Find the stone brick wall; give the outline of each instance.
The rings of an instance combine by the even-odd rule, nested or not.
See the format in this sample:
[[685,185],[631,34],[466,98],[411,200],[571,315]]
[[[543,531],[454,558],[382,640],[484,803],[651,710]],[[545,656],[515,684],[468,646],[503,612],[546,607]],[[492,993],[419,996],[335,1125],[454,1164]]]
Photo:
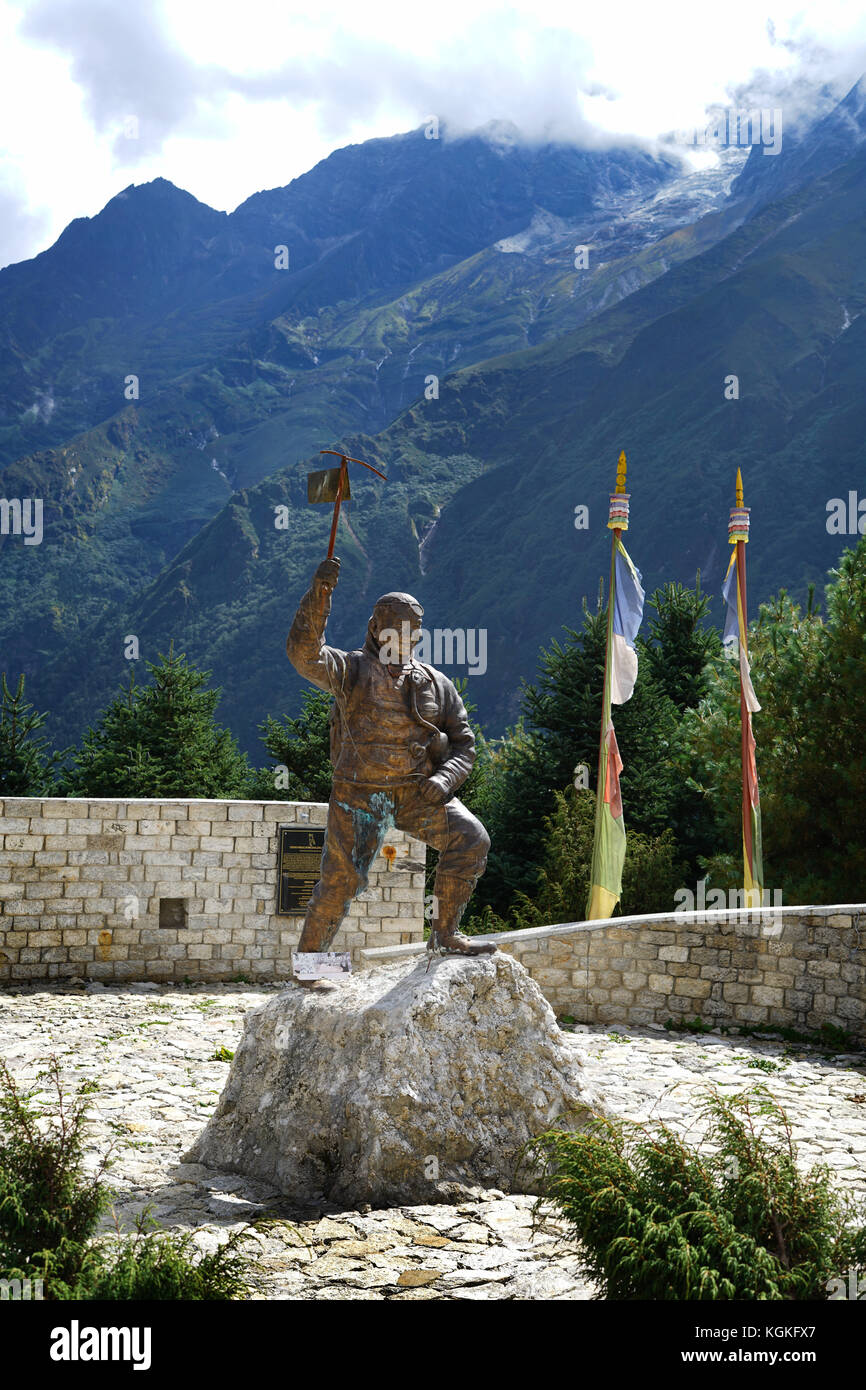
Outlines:
[[[580,1022],[649,1024],[698,1017],[707,1022],[776,1024],[813,1032],[828,1022],[866,1042],[866,905],[766,909],[765,914],[740,910],[624,917],[602,922],[563,924],[485,937],[523,962],[558,1014],[569,1014]],[[368,966],[406,953],[392,948],[364,951],[361,962]]]
[[[224,980],[238,977],[276,979],[291,976],[291,951],[296,948],[302,917],[276,916],[278,825],[325,826],[327,809],[325,804],[214,800],[117,800],[20,798],[0,800],[0,980],[40,980],[79,977],[98,980]],[[367,889],[354,904],[331,949],[351,951],[356,964],[363,946],[395,946],[423,939],[424,846],[401,832],[390,831],[385,842],[397,848],[391,868],[383,855],[374,861]],[[182,899],[185,925],[177,925],[177,901]]]

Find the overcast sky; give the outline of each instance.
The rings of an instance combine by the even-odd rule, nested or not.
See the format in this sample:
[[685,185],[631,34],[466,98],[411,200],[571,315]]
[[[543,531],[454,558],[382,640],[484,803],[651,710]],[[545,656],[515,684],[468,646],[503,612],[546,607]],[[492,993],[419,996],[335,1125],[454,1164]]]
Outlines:
[[735,103],[746,93],[782,108],[786,122],[820,82],[842,92],[866,69],[866,18],[859,0],[767,0],[697,0],[612,0],[599,4],[538,0],[511,9],[489,0],[320,2],[277,0],[0,0],[0,265],[26,258],[52,243],[72,217],[95,214],[120,188],[162,175],[217,209],[231,210],[253,191],[283,185],[341,145],[414,128],[434,114],[454,128],[472,128],[498,118],[514,121],[531,139],[547,135],[589,144],[618,133],[646,140],[700,123],[708,107]]

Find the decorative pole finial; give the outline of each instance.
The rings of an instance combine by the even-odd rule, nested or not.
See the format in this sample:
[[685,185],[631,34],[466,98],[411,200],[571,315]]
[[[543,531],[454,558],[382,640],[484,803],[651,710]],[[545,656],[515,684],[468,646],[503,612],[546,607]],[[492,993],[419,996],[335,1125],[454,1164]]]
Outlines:
[[729,528],[729,543],[735,545],[739,542],[747,543],[749,539],[749,509],[743,505],[743,488],[741,471],[738,467],[736,481],[736,506],[730,511]]
[[629,495],[626,491],[626,456],[623,450],[619,457],[617,467],[616,489],[614,494],[609,494],[610,500],[608,528],[614,530],[627,530],[629,513]]

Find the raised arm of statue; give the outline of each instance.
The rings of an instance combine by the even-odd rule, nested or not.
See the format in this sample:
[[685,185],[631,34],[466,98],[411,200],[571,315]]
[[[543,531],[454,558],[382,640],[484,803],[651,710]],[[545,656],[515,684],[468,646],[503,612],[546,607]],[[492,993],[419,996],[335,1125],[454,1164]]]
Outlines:
[[342,688],[346,667],[346,652],[324,644],[324,633],[331,607],[331,596],[338,579],[340,560],[336,557],[323,561],[316,570],[310,589],[303,595],[286,641],[287,656],[299,673],[318,687],[333,693]]

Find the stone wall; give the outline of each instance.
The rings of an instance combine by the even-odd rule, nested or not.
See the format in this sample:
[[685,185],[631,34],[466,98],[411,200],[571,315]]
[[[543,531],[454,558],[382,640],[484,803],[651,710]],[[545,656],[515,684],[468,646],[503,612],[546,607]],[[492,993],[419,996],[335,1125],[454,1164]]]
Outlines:
[[[707,1022],[781,1025],[814,1032],[825,1023],[835,1025],[866,1042],[866,904],[667,914],[558,925],[485,937],[523,962],[557,1013],[587,1023],[659,1024],[698,1017]],[[361,962],[368,966],[406,953],[394,948],[364,951]]]
[[[296,948],[303,917],[276,915],[278,825],[325,826],[326,804],[219,800],[117,800],[20,798],[0,800],[0,980],[44,980],[77,976],[97,980],[225,980],[237,977],[276,979],[291,976],[291,951]],[[356,964],[363,946],[395,946],[423,939],[424,845],[393,829],[385,841],[397,849],[391,868],[385,855],[374,861],[367,890],[354,904],[331,949],[351,951]]]
[[[244,801],[41,799],[0,799],[0,980],[44,980],[77,977],[100,980],[288,979],[302,918],[276,915],[278,825],[325,825],[325,804]],[[698,1016],[707,1021],[774,1024],[814,1031],[828,1022],[866,1040],[866,904],[656,915],[550,926],[490,937],[527,967],[556,1011],[584,1022],[648,1024]],[[390,831],[386,843],[397,848],[391,869],[384,854],[374,862],[367,891],[353,905],[333,949],[351,950],[355,967],[423,949],[424,846],[399,831]]]

